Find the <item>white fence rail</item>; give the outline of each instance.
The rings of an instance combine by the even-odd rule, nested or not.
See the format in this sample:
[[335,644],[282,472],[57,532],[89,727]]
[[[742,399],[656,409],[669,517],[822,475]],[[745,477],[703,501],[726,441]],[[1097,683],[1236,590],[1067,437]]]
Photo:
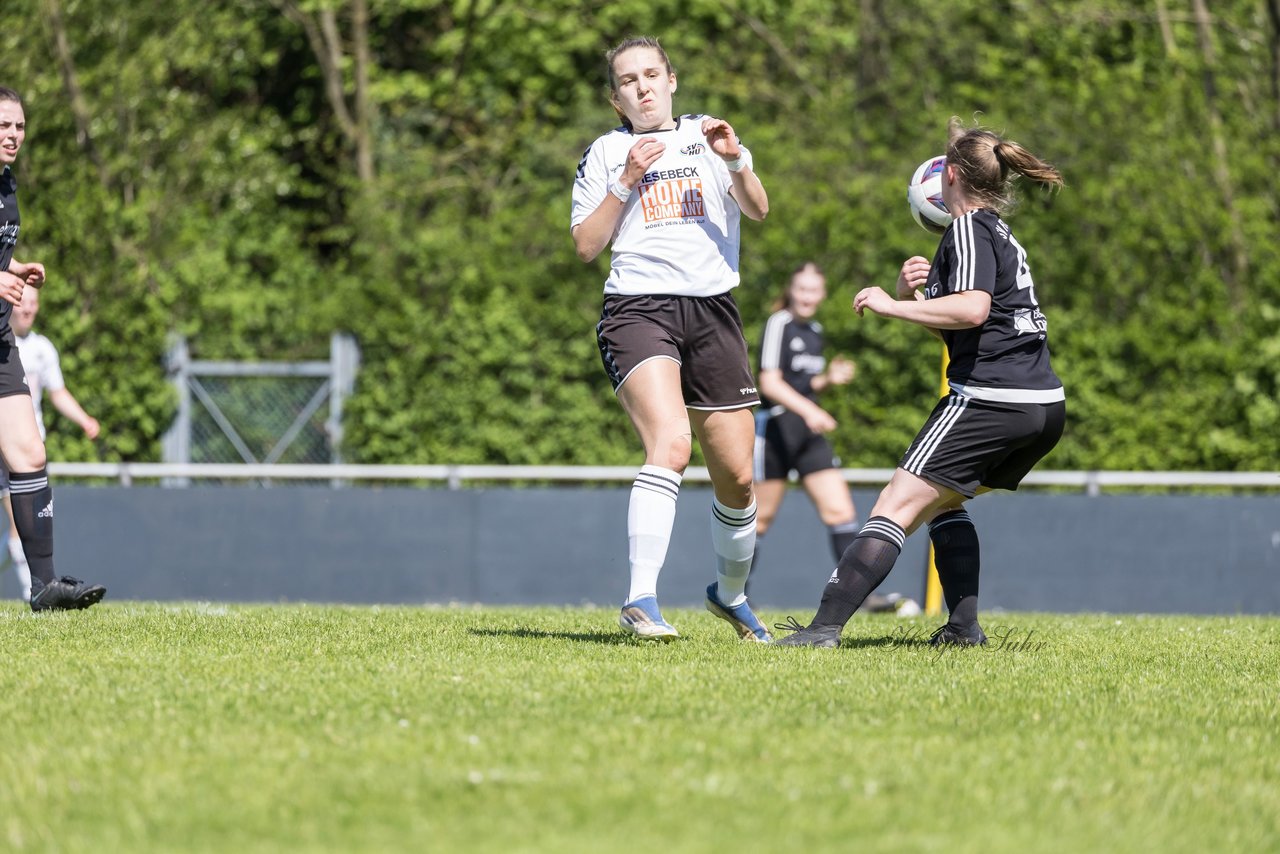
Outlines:
[[[558,482],[565,483],[632,482],[639,468],[626,466],[389,465],[323,464],[296,465],[264,464],[122,463],[50,462],[48,468],[50,475],[61,481],[81,479],[108,479],[128,487],[139,481],[167,481],[166,485],[177,486],[188,480],[305,481],[328,481],[336,486],[355,481],[439,481],[456,490],[468,482]],[[1145,472],[1123,471],[1034,471],[1023,481],[1026,486],[1072,487],[1094,496],[1107,488],[1159,487],[1170,488],[1218,487],[1241,489],[1280,489],[1280,472]],[[858,469],[842,469],[843,478],[852,485],[881,486],[891,478],[893,468]],[[709,483],[706,468],[692,467],[685,472],[684,482]]]

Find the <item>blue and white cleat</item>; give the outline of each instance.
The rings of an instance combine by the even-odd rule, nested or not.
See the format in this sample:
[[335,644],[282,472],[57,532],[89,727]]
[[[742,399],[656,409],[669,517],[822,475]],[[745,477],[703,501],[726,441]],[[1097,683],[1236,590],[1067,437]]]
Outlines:
[[761,643],[771,643],[773,637],[752,611],[745,600],[740,604],[732,607],[724,604],[717,598],[717,583],[713,582],[706,588],[706,609],[715,616],[731,624],[743,640]]
[[624,630],[641,639],[667,642],[679,636],[677,630],[662,618],[655,596],[645,596],[623,605],[620,613],[619,624]]

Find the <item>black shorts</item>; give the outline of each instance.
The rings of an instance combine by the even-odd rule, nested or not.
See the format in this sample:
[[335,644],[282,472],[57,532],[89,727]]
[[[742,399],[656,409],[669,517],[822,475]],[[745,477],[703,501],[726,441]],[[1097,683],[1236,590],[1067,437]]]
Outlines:
[[680,365],[683,397],[687,408],[706,410],[738,409],[759,403],[755,380],[751,373],[739,313],[730,293],[709,297],[607,295],[596,331],[603,364],[615,392],[639,365],[656,358],[668,358]]
[[810,430],[800,416],[790,410],[775,415],[765,412],[757,413],[753,476],[756,481],[786,479],[793,470],[802,478],[817,471],[840,468],[840,463],[826,437]]
[[26,379],[26,374],[21,361],[18,348],[14,345],[0,340],[0,398],[20,394],[31,394]]
[[968,497],[973,497],[980,486],[995,489],[1015,490],[1034,465],[1054,448],[1063,433],[1066,410],[1065,402],[1038,404],[992,402],[950,394],[940,401],[900,462],[900,467],[927,480],[949,487]]

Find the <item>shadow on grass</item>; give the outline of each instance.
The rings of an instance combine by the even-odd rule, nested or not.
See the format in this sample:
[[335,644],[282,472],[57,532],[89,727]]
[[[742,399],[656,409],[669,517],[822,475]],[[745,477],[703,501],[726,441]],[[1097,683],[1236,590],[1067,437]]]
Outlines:
[[927,640],[905,639],[899,636],[892,635],[888,636],[854,638],[842,638],[841,648],[899,647],[926,647],[930,645]]
[[550,640],[567,640],[586,643],[594,643],[608,645],[630,645],[640,643],[637,639],[619,632],[573,632],[551,631],[525,628],[507,629],[480,629],[472,628],[467,631],[474,635],[492,637],[505,637]]

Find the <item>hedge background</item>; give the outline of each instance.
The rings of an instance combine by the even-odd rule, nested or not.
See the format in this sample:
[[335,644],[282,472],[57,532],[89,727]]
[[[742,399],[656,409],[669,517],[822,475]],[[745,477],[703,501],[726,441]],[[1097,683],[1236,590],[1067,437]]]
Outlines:
[[63,419],[51,416],[51,459],[154,460],[175,408],[162,365],[170,333],[187,335],[196,358],[325,358],[331,330],[355,332],[365,361],[346,424],[345,458],[365,463],[638,463],[638,446],[600,371],[593,333],[608,258],[582,265],[567,233],[571,182],[582,149],[616,122],[605,98],[604,49],[639,32],[660,35],[680,75],[677,110],[726,116],[752,149],[773,208],[766,223],[745,222],[740,301],[752,346],[789,269],[809,258],[827,269],[831,296],[821,315],[832,347],[859,362],[859,380],[825,399],[841,424],[833,439],[848,466],[892,466],[933,401],[940,350],[923,329],[851,314],[851,295],[869,282],[890,286],[904,257],[932,253],[935,241],[908,218],[904,183],[919,162],[943,148],[948,117],[979,118],[1060,166],[1068,186],[1055,195],[1027,191],[1012,224],[1029,255],[1071,412],[1068,433],[1046,468],[1273,470],[1280,452],[1280,0],[1124,2],[819,2],[395,0],[209,0],[140,5],[129,0],[5,0],[0,82],[25,94],[29,141],[18,163],[23,220],[18,258],[45,261],[50,273],[37,328],[60,346],[69,386],[105,429],[95,447]]

